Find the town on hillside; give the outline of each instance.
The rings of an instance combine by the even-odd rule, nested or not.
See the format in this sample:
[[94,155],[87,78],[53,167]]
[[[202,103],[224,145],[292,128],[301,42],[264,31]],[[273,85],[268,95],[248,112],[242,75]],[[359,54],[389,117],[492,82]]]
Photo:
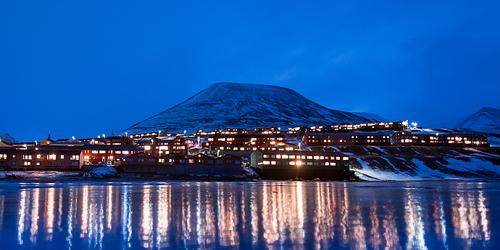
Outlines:
[[33,170],[82,171],[90,167],[104,164],[113,166],[124,173],[160,176],[212,176],[216,177],[233,176],[240,176],[250,168],[264,178],[277,179],[299,178],[304,179],[345,179],[349,174],[352,155],[342,153],[338,148],[354,146],[403,147],[490,147],[486,135],[456,130],[418,128],[416,123],[408,124],[408,121],[399,121],[323,126],[282,128],[256,128],[252,129],[228,128],[211,131],[198,130],[195,134],[172,134],[161,131],[130,135],[126,133],[120,136],[109,136],[103,135],[92,138],[53,139],[50,135],[41,141],[8,143],[0,140],[0,169],[6,170],[27,171]]

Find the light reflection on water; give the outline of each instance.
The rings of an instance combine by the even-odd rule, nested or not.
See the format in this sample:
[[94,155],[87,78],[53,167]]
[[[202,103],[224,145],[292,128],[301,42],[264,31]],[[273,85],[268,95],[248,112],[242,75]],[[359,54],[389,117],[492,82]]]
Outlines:
[[106,183],[23,184],[7,182],[0,184],[0,236],[3,246],[10,248],[65,249],[187,248],[300,248],[314,249],[337,248],[370,249],[417,249],[496,248],[498,244],[496,240],[500,183],[458,182],[368,183],[317,182],[224,182]]

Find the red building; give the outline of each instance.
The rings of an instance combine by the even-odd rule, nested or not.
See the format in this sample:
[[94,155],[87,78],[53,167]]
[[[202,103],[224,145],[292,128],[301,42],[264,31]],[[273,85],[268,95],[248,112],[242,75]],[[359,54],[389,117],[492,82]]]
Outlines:
[[119,165],[124,158],[137,152],[137,147],[133,144],[133,140],[127,137],[121,136],[112,136],[110,137],[101,137],[97,138],[81,139],[81,141],[85,143],[82,152],[83,164],[88,165],[102,163],[112,164]]
[[348,133],[342,132],[306,132],[303,138],[304,145],[315,147],[342,146],[353,145],[377,145],[386,146],[392,144],[392,136],[396,133],[393,131],[375,131],[371,132],[365,131],[353,131]]
[[183,155],[187,154],[188,147],[187,146],[186,139],[182,136],[176,135],[178,136],[153,137],[148,137],[136,139],[135,138],[136,144],[141,151],[147,154],[158,157],[174,153],[175,154],[183,154]]
[[394,143],[398,145],[410,145],[433,146],[449,146],[472,147],[489,147],[487,136],[480,134],[446,130],[441,130],[419,129],[420,130],[404,131],[394,134]]
[[39,143],[20,144],[8,145],[0,142],[0,168],[7,170],[79,170],[82,165],[82,160],[81,155],[83,144],[75,142],[68,142],[64,143],[51,141],[49,138]]

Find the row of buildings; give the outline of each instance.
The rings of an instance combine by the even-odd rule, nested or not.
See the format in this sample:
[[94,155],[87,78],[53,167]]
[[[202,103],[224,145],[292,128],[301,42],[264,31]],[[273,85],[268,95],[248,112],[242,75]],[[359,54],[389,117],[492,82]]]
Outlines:
[[49,137],[39,142],[19,143],[8,144],[0,141],[0,168],[8,170],[75,170],[80,169],[85,165],[89,165],[101,163],[115,163],[124,159],[137,153],[137,148],[134,144],[132,139],[125,137],[93,138],[85,139],[57,140],[53,140]]
[[95,138],[54,140],[49,137],[39,142],[19,143],[8,144],[0,141],[0,169],[13,170],[80,170],[86,165],[102,163],[111,164],[122,167],[124,172],[178,175],[198,174],[203,175],[221,175],[241,173],[242,166],[251,166],[255,169],[265,172],[274,178],[299,176],[304,177],[339,175],[349,170],[350,158],[330,148],[356,145],[365,146],[442,146],[465,147],[489,147],[487,137],[483,135],[458,131],[409,128],[407,121],[397,122],[305,127],[297,127],[284,130],[277,128],[237,129],[226,129],[207,132],[199,130],[194,135],[158,133],[149,133],[126,136],[99,137]]

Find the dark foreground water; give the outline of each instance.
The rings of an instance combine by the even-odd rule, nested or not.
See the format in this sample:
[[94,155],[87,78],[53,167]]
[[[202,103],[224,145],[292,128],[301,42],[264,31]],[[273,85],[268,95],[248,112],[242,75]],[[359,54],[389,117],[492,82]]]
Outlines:
[[0,249],[34,248],[41,249],[117,249],[140,248],[243,248],[247,249],[276,248],[285,249],[294,248],[417,249],[500,249],[500,182],[429,182],[350,183],[334,182],[159,182],[151,183],[135,182],[107,183],[103,182],[41,183],[0,182]]

